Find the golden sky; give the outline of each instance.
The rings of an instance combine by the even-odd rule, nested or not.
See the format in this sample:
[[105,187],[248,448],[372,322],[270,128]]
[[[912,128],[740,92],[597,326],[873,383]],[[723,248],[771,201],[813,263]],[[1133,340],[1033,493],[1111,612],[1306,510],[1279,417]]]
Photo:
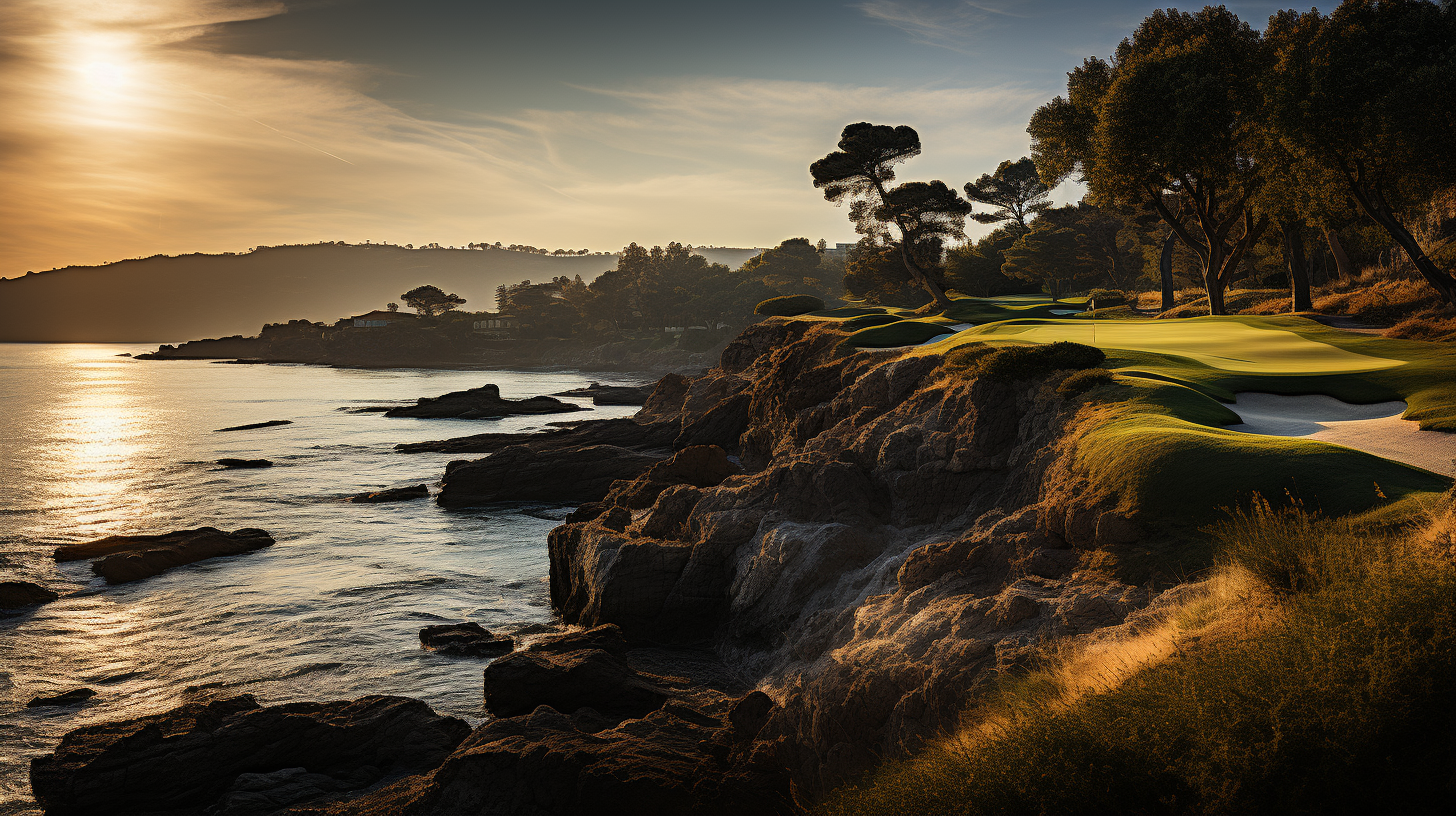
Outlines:
[[[1064,73],[1089,53],[1106,53],[1142,16],[1141,4],[1120,2],[1094,26],[1068,16],[1074,5],[1051,2],[989,3],[838,2],[702,4],[501,3],[484,0],[0,0],[0,276],[163,253],[240,251],[256,245],[341,240],[456,245],[479,241],[614,251],[628,242],[766,246],[791,236],[853,241],[844,211],[826,204],[808,181],[807,164],[832,149],[842,125],[863,120],[915,126],[927,152],[904,168],[902,178],[942,178],[956,187],[1027,151],[1025,123],[1032,110],[1063,88]],[[1044,44],[1038,60],[1025,56],[1029,41]]]

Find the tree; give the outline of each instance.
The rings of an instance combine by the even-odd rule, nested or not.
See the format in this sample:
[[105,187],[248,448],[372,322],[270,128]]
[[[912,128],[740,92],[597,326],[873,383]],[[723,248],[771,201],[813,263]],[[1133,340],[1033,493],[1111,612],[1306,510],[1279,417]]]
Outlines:
[[[1079,171],[1094,204],[1153,207],[1177,237],[1198,256],[1211,314],[1224,314],[1223,295],[1245,253],[1267,228],[1268,218],[1257,217],[1249,202],[1261,181],[1250,144],[1261,126],[1262,107],[1257,81],[1265,57],[1259,35],[1220,5],[1194,13],[1155,10],[1119,48],[1111,62],[1092,57],[1069,74],[1067,98],[1059,97],[1035,111],[1028,128],[1033,140],[1032,154],[1042,180],[1051,186]],[[1188,215],[1180,219],[1164,197],[1171,192],[1185,207]]]
[[[825,199],[837,204],[850,201],[850,219],[860,234],[898,248],[901,262],[912,280],[927,292],[939,309],[951,306],[938,278],[944,239],[964,237],[964,219],[971,207],[942,181],[906,183],[890,190],[886,185],[895,179],[894,165],[920,154],[921,144],[917,132],[908,126],[893,127],[862,122],[845,126],[837,150],[814,162],[810,168],[814,186],[824,190]],[[898,239],[890,232],[891,225],[899,232]]]
[[1030,230],[1020,236],[1004,252],[1003,272],[1008,275],[1042,285],[1054,300],[1058,300],[1077,282],[1085,280],[1096,274],[1095,268],[1089,263],[1079,243],[1076,229],[1058,224],[1055,219],[1042,218],[1034,222]]
[[1051,191],[1040,179],[1034,162],[1029,158],[1023,158],[1015,162],[1002,161],[993,174],[983,174],[978,180],[965,184],[966,199],[972,202],[985,204],[994,208],[992,212],[971,214],[972,219],[984,224],[1008,224],[1022,232],[1030,229],[1029,220],[1053,206],[1049,197]]
[[948,285],[961,293],[978,297],[988,297],[1025,291],[1025,286],[1003,273],[1004,251],[1013,244],[1022,232],[1007,225],[998,228],[974,242],[952,248],[946,252],[946,278]]
[[447,294],[437,287],[430,285],[424,285],[415,288],[403,294],[401,298],[407,306],[414,309],[423,316],[431,317],[442,314],[465,303],[465,299],[459,297],[453,293]]
[[394,302],[390,302],[386,304],[386,309],[390,312],[397,312],[399,308],[399,304]]
[[823,251],[810,244],[806,238],[791,238],[745,262],[740,270],[743,275],[755,277],[771,288],[793,294],[805,292],[827,295],[831,299],[837,297],[842,288],[842,281],[830,277],[836,272],[833,265],[824,263]]
[[1452,133],[1456,133],[1456,7],[1415,0],[1346,0],[1332,14],[1283,12],[1271,18],[1267,36],[1275,58],[1265,86],[1272,130],[1309,178],[1326,180],[1347,195],[1403,249],[1421,275],[1447,303],[1456,303],[1456,278],[1433,262],[1405,222],[1411,209],[1427,202],[1438,189],[1456,183],[1456,152],[1451,149]]

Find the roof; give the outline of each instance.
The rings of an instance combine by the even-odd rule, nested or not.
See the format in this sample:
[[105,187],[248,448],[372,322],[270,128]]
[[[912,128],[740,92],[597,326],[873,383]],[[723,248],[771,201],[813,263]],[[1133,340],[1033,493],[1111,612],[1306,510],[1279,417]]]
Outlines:
[[368,320],[393,319],[405,318],[414,319],[415,315],[405,313],[380,310],[374,310],[367,313],[352,317],[353,320],[368,319]]

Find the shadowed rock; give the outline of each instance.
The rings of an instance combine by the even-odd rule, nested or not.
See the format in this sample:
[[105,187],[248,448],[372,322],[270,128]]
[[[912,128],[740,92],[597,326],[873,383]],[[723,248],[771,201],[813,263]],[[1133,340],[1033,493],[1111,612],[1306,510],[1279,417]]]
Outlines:
[[272,467],[274,463],[265,459],[254,459],[225,458],[216,460],[216,464],[225,468],[234,469],[242,469],[265,468]]
[[669,448],[678,431],[675,424],[639,424],[632,419],[623,418],[607,420],[585,420],[570,428],[531,433],[485,433],[450,439],[396,445],[396,450],[406,453],[432,452],[451,453],[492,453],[513,445],[523,445],[540,452],[551,450],[594,445],[610,445],[641,451]]
[[564,402],[548,396],[539,396],[521,400],[509,400],[501,398],[498,385],[488,384],[478,388],[448,393],[438,397],[420,397],[416,405],[392,408],[384,413],[388,417],[488,419],[514,415],[527,415],[571,412],[585,410],[580,406]]
[[119,584],[157,575],[171,568],[211,558],[240,554],[272,545],[275,541],[264,530],[249,528],[228,532],[208,527],[156,535],[112,536],[93,541],[59,547],[54,554],[55,560],[62,562],[98,558],[92,565],[93,572],[105,578],[109,584]]
[[593,382],[589,386],[556,393],[552,396],[566,396],[591,397],[594,405],[613,405],[640,406],[645,404],[655,388],[655,384],[636,386],[604,385]]
[[293,424],[291,420],[271,420],[271,421],[227,427],[221,429],[217,429],[213,432],[227,432],[258,429]]
[[[386,778],[427,771],[440,763],[469,734],[469,726],[455,718],[438,716],[422,702],[401,697],[369,696],[352,701],[298,703],[263,708],[249,695],[204,704],[192,702],[162,714],[83,727],[65,734],[54,753],[31,760],[30,777],[36,801],[51,814],[176,811],[199,812],[231,793],[263,794],[286,786],[301,787],[305,796],[317,796],[331,789],[358,788]],[[299,785],[297,768],[335,781]]]
[[635,478],[662,458],[608,445],[538,451],[523,445],[506,448],[486,458],[452,465],[447,470],[438,499],[443,507],[462,507],[505,501],[540,501],[572,504],[598,500],[605,496],[615,481]]
[[95,696],[96,692],[88,688],[76,688],[58,694],[46,696],[36,696],[27,703],[27,707],[31,708],[56,706],[61,707],[78,705]]
[[571,712],[584,708],[623,716],[640,717],[660,706],[667,697],[662,691],[632,670],[621,656],[599,649],[580,649],[561,653],[528,650],[512,653],[493,662],[484,669],[485,704],[492,714],[503,717],[529,713],[539,705],[548,705],[560,711]]
[[512,637],[493,634],[477,623],[469,622],[461,624],[449,624],[429,626],[420,630],[419,637],[422,645],[441,654],[480,657],[500,655],[512,650],[514,643]]
[[55,600],[59,597],[58,593],[34,583],[22,581],[5,581],[0,583],[0,609],[17,609],[47,603]]
[[429,491],[425,484],[363,493],[350,497],[348,501],[355,503],[379,503],[405,501],[428,497]]

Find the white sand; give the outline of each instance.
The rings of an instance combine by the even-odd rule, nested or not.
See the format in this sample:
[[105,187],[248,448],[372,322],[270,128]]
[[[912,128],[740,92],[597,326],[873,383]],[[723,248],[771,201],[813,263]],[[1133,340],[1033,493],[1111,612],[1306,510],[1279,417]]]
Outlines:
[[1238,393],[1233,408],[1243,420],[1242,424],[1228,426],[1230,430],[1256,434],[1306,438],[1345,446],[1456,478],[1456,434],[1420,430],[1417,422],[1400,419],[1407,406],[1403,400],[1356,406],[1324,395],[1287,396],[1254,392]]

